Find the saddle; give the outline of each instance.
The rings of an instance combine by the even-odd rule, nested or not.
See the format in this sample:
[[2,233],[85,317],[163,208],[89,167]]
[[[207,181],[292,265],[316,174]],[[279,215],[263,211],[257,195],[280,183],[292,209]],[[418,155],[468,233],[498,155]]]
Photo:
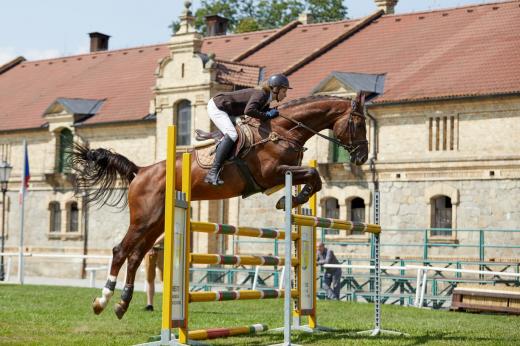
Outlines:
[[[216,146],[223,136],[222,132],[218,130],[211,132],[207,132],[197,128],[195,131],[197,141],[205,141],[210,140],[211,142],[196,149],[195,151],[195,155],[197,162],[201,168],[210,169],[213,163],[216,149]],[[238,138],[232,150],[231,156],[224,164],[228,164],[237,159],[243,159],[248,154],[252,147],[253,141],[253,134],[251,128],[247,123],[247,121],[239,120],[238,119],[236,127]]]

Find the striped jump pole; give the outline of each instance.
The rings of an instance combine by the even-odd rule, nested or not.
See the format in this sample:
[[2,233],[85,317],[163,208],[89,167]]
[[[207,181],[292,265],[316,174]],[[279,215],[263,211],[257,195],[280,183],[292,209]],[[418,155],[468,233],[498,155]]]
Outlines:
[[[243,326],[224,328],[216,328],[206,329],[192,330],[188,332],[188,336],[190,340],[200,341],[201,340],[207,340],[226,337],[242,335],[252,335],[256,334],[260,332],[264,332],[268,330],[268,326],[263,324],[255,324],[250,326]],[[144,345],[157,344],[160,338],[153,337],[149,340],[156,341]]]
[[256,324],[249,326],[235,327],[225,328],[221,328],[205,329],[189,331],[188,335],[190,340],[203,340],[220,338],[241,335],[252,335],[261,332],[268,331],[268,326],[261,324]]
[[[231,225],[214,223],[193,221],[191,223],[191,228],[192,232],[200,232],[217,234],[242,236],[275,239],[285,239],[285,231],[272,228],[239,227]],[[291,239],[294,241],[298,240],[298,232],[291,232]]]
[[293,223],[296,225],[305,226],[309,226],[341,230],[352,231],[360,231],[375,234],[381,233],[381,226],[374,224],[370,224],[355,222],[343,220],[328,218],[317,217],[315,216],[299,215],[293,214]]
[[[189,292],[189,302],[202,302],[219,301],[242,300],[267,299],[285,298],[285,290],[273,289],[268,289],[264,290],[245,290],[225,291],[197,292]],[[298,297],[298,290],[291,290],[291,297],[296,298]]]
[[[189,262],[196,264],[211,264],[216,265],[220,264],[225,265],[249,265],[276,266],[285,264],[285,258],[274,256],[264,256],[242,255],[230,255],[208,254],[201,254],[193,253],[190,255],[191,261]],[[291,258],[290,261],[292,266],[297,266],[299,263],[298,258]]]

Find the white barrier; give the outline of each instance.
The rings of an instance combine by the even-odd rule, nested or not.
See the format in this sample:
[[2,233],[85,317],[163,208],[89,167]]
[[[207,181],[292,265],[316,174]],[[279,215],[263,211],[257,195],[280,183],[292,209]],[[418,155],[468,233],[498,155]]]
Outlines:
[[[462,273],[484,275],[507,276],[520,278],[520,273],[519,273],[488,271],[464,269],[447,268],[426,266],[410,265],[404,266],[382,266],[379,268],[386,270],[417,270],[417,275],[416,294],[414,302],[414,307],[421,307],[423,306],[427,283],[428,276],[427,278],[428,271]],[[329,268],[340,268],[363,269],[367,269],[374,270],[376,266],[364,265],[338,264],[326,264],[322,267]]]
[[[90,287],[95,287],[95,276],[97,271],[104,270],[110,270],[112,258],[112,256],[104,255],[91,255],[73,254],[51,253],[24,253],[23,257],[44,258],[69,259],[104,259],[108,260],[107,266],[91,267],[84,268],[89,274],[90,283]],[[18,252],[6,252],[0,253],[0,257],[1,256],[7,257],[7,261],[6,266],[4,269],[5,276],[4,277],[4,282],[8,282],[10,278],[10,274],[12,267],[12,258],[21,256]],[[25,270],[22,270],[21,273],[25,273]],[[18,269],[20,273],[20,268],[18,268]],[[23,283],[23,276],[22,281]]]

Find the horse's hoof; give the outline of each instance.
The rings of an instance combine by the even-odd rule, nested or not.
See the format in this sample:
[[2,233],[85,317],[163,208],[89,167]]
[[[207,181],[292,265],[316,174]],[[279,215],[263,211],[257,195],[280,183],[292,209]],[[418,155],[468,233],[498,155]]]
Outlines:
[[118,303],[116,303],[114,307],[114,311],[118,319],[121,320],[126,312],[127,310],[122,304]]
[[280,198],[276,204],[276,209],[280,210],[284,210],[285,208],[285,196],[284,196]]
[[95,314],[98,315],[104,310],[104,308],[101,303],[100,304],[99,298],[95,297],[92,303],[92,307]]

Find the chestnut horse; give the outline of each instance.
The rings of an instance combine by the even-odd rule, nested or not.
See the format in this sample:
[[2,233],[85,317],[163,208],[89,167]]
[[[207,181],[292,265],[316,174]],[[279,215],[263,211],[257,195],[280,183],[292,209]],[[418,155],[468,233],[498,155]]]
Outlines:
[[[280,116],[270,120],[262,121],[250,119],[255,144],[250,151],[242,160],[247,165],[253,179],[263,191],[284,183],[285,173],[290,170],[293,175],[293,184],[306,184],[300,193],[292,198],[294,206],[305,203],[310,196],[321,189],[321,180],[317,169],[300,166],[306,141],[319,131],[331,129],[336,139],[328,138],[349,150],[351,162],[359,166],[367,160],[368,150],[365,119],[363,109],[364,95],[360,92],[354,100],[329,96],[313,96],[289,102],[279,107]],[[94,298],[93,311],[97,314],[102,312],[114,292],[117,276],[124,262],[128,260],[126,282],[119,302],[115,306],[115,313],[120,320],[128,308],[131,300],[136,272],[143,258],[164,230],[165,161],[145,167],[139,167],[123,156],[105,149],[90,149],[86,146],[75,144],[71,165],[76,177],[76,191],[86,192],[90,201],[96,201],[100,204],[117,205],[126,196],[124,187],[128,187],[127,201],[130,209],[130,224],[122,242],[113,248],[113,257],[108,280],[100,298]],[[247,184],[236,164],[226,164],[222,172],[223,185],[216,187],[203,182],[208,170],[200,167],[192,157],[192,200],[218,200],[243,195]],[[176,156],[176,189],[181,191],[181,155]],[[277,202],[277,208],[283,207],[283,199]],[[117,191],[121,192],[116,200],[112,198]]]

